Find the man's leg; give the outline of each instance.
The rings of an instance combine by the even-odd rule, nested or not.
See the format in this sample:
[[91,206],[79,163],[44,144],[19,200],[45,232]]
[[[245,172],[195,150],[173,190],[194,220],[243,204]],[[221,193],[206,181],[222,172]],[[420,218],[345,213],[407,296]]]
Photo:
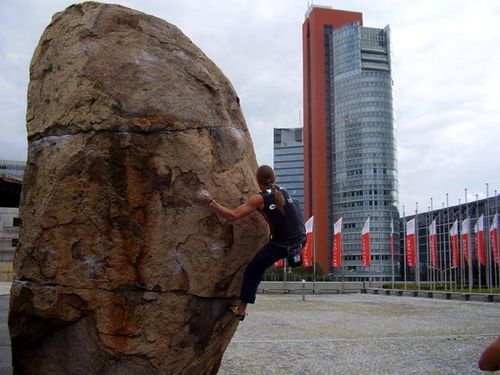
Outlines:
[[244,314],[248,303],[253,304],[255,301],[257,289],[263,274],[266,269],[278,260],[286,257],[286,248],[275,246],[271,241],[260,250],[248,265],[245,271],[243,281],[240,297],[241,301],[237,314]]

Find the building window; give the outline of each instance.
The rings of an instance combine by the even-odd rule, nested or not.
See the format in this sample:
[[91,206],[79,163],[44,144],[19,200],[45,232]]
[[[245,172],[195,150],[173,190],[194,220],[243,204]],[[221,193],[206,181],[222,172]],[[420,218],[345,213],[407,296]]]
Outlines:
[[297,128],[296,130],[295,128],[295,141],[298,142],[302,142],[302,130],[301,128]]
[[19,242],[20,241],[16,238],[13,238],[11,241],[12,248],[13,247],[17,247],[17,246]]
[[17,227],[21,225],[21,219],[19,218],[13,218],[13,226]]
[[274,144],[281,144],[281,131],[277,129],[276,129],[274,133]]

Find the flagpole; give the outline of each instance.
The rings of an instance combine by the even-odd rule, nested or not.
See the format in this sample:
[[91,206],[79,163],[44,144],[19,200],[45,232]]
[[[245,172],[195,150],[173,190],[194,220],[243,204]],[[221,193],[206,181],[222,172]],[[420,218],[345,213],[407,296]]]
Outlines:
[[[462,233],[460,231],[459,238],[459,248],[461,265],[460,266],[461,291],[462,290],[464,290],[465,268],[464,253],[463,244],[460,238],[461,238]],[[460,224],[462,223],[461,208],[461,200],[459,197],[458,201],[459,205],[458,214],[458,219]],[[457,229],[457,235],[458,233],[458,227]]]
[[415,217],[415,247],[416,269],[415,276],[417,283],[417,288],[419,292],[420,290],[420,266],[419,245],[419,236],[418,215],[418,201],[416,202]]
[[[493,262],[495,273],[495,284],[497,287],[498,288],[500,287],[499,280],[499,276],[500,272],[499,265],[498,265],[494,262]],[[497,198],[497,191],[495,188],[495,215],[498,215]],[[497,250],[499,245],[498,238],[500,238],[500,236],[497,236]],[[498,216],[497,219],[498,221]]]
[[313,227],[313,294],[317,293],[316,292],[315,286],[316,278],[316,245],[317,241],[316,236],[316,226],[314,222]]
[[427,244],[426,255],[427,265],[426,269],[427,283],[429,288],[431,288],[431,269],[432,265],[430,263],[430,229],[429,231],[430,226],[429,222],[431,213],[430,214],[432,203],[432,197],[431,199],[431,206],[428,206],[427,219],[428,226],[427,231],[429,232],[426,243]]
[[[345,267],[344,261],[342,249],[342,242],[341,244],[340,252],[341,276],[342,280],[341,281],[341,293],[344,293],[344,286],[345,270],[344,265]],[[335,231],[334,234],[333,242],[335,242]],[[332,247],[334,246],[336,245],[332,245]],[[333,254],[332,255],[333,257]]]
[[370,218],[370,214],[368,217],[368,231],[370,240],[368,248],[369,248],[368,254],[369,270],[369,286],[372,287],[372,283],[373,279],[371,263],[371,241]]
[[[470,221],[468,222],[467,235],[467,249],[469,262],[468,263],[469,286],[469,293],[473,292],[472,291],[473,283],[473,274],[471,246],[470,245]],[[467,195],[467,188],[465,188],[465,207],[466,219],[468,219]]]
[[477,257],[478,277],[478,282],[479,290],[481,293],[482,285],[482,271],[480,261],[480,249],[479,228],[479,209],[478,198],[478,194],[476,194],[476,226],[478,229],[476,234],[476,230],[475,232],[475,240]]
[[[345,264],[343,254],[343,248],[342,250],[343,244],[341,239],[340,250],[339,248],[340,254],[340,258],[342,270],[342,281],[341,288],[343,294],[344,292],[344,288],[345,270]],[[334,240],[335,242],[335,238],[334,236]]]
[[[343,249],[342,228],[342,215],[334,224],[333,232],[333,236],[332,249],[333,247],[332,256],[332,264],[336,254],[338,251],[340,256],[339,262],[340,260],[341,274],[341,287],[342,293],[344,292],[345,272],[345,267],[343,253]],[[337,250],[336,247],[337,237],[335,236],[340,236],[339,244],[339,248]]]
[[370,286],[372,286],[372,283],[374,279],[373,274],[373,272],[371,264],[372,263],[371,260],[371,216],[370,214],[368,218],[369,220],[369,235],[370,239],[369,254],[369,260],[370,266],[369,264],[370,282]]
[[[486,213],[485,218],[484,232],[488,234],[488,235],[485,235],[486,241],[485,247],[487,251],[486,268],[486,275],[488,290],[491,295],[492,291],[492,285],[491,281],[492,277],[491,272],[491,245],[489,236],[489,217],[490,213],[489,206],[489,185],[490,184],[486,183],[486,194],[485,209]],[[485,230],[488,229],[488,232]]]
[[404,283],[405,291],[407,288],[407,270],[406,263],[407,265],[406,256],[406,220],[405,211],[405,207],[403,204],[403,217],[404,221],[403,230],[403,253],[404,257],[403,261],[404,265]]
[[287,259],[286,256],[283,260],[283,293],[286,293],[287,289],[287,282],[286,278],[287,278],[286,272],[287,264]]
[[[453,289],[453,277],[454,269],[452,266],[451,244],[448,235],[448,247],[449,263],[448,263],[450,271],[450,291],[454,290]],[[446,220],[442,220],[447,223],[447,227],[448,227],[450,222],[449,211],[448,193],[446,193]],[[443,245],[445,252],[446,255],[446,247],[444,246]],[[456,282],[456,271],[455,273],[455,284]],[[446,269],[445,267],[445,271],[446,273]],[[446,241],[446,236],[445,239]],[[456,288],[456,283],[455,286]]]
[[[435,239],[436,243],[435,247],[436,249],[436,253],[435,262],[438,264],[434,265],[432,263],[432,255],[430,255],[431,264],[431,274],[433,282],[433,290],[437,289],[436,288],[436,284],[438,276],[440,272],[440,267],[442,263],[440,257],[439,242],[440,244],[439,238],[438,231],[439,233],[438,226],[438,221],[440,213],[434,218],[431,208],[431,225],[433,226],[435,233]],[[431,247],[430,254],[433,250]],[[435,220],[435,225],[433,224]]]
[[[442,208],[437,216],[434,220],[436,220],[436,235],[438,258],[437,256],[438,264],[436,268],[438,272],[440,285],[442,285],[444,280],[444,290],[447,290],[447,285],[446,264],[446,257],[444,243],[442,236],[444,231],[443,230],[438,234],[439,230],[439,226],[438,222],[440,222],[442,227],[442,225],[444,214],[444,203],[442,203]],[[440,269],[443,267],[443,270]]]
[[[444,290],[448,290],[447,264],[445,243],[442,237],[441,240],[441,245],[442,250],[441,252],[442,256],[438,257],[439,261],[438,268],[440,274],[444,274]],[[441,215],[441,221],[444,221],[444,211],[445,205],[443,201],[442,205],[442,209],[440,211],[440,215],[438,215],[438,220]],[[437,240],[438,253],[439,251],[439,241],[438,239],[443,236],[444,233],[441,233],[441,236],[436,235]],[[443,269],[443,272],[441,272],[441,265]],[[450,278],[450,282],[451,284],[451,280]],[[437,233],[437,228],[436,231]],[[442,262],[441,260],[442,257]],[[450,289],[451,291],[451,286]]]
[[394,221],[392,216],[391,219],[391,227],[390,244],[390,248],[392,264],[392,289],[395,289],[395,273],[394,256],[395,258],[394,249]]

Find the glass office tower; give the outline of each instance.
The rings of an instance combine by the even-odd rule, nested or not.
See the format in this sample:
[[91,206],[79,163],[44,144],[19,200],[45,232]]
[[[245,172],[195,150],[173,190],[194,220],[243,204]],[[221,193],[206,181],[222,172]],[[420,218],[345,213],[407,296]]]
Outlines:
[[[332,223],[336,221],[339,217],[343,217],[343,242],[344,268],[340,270],[336,269],[335,274],[343,273],[348,279],[358,279],[362,276],[371,276],[377,279],[389,279],[392,274],[390,248],[389,243],[391,218],[398,229],[398,193],[396,147],[394,129],[389,27],[381,29],[363,27],[356,23],[352,23],[331,31],[331,43],[332,57],[328,78],[334,84],[329,86],[333,91],[327,106],[334,120],[329,130],[329,149],[331,173],[331,203]],[[361,241],[360,234],[365,221],[370,216],[371,266],[369,270],[361,267]]]
[[274,168],[277,178],[277,184],[286,188],[289,193],[293,198],[298,200],[303,211],[304,207],[304,158],[303,147],[302,128],[274,128]]
[[[303,29],[304,105],[304,187],[305,217],[314,216],[314,232],[317,272],[348,280],[391,279],[392,273],[389,241],[391,217],[394,221],[396,233],[398,229],[398,190],[393,108],[389,26],[383,29],[363,27],[362,13],[334,9],[312,5],[307,11]],[[332,246],[334,222],[343,217],[343,268],[332,268]],[[361,232],[365,221],[369,216],[371,221],[371,268],[361,268]]]

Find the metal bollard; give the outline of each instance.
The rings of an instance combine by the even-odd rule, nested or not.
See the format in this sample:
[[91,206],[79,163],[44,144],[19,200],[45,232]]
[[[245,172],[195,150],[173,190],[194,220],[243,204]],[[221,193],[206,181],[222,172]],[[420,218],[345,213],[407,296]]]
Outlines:
[[305,283],[306,283],[305,279],[302,279],[302,301],[305,301]]

